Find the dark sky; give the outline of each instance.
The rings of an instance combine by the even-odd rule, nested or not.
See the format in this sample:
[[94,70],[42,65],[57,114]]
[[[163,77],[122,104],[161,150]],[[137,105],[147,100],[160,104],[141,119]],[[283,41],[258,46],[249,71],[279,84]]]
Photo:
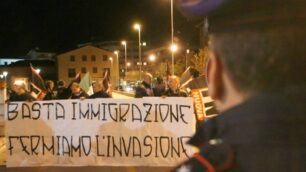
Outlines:
[[[137,33],[132,28],[133,23],[137,21],[141,22],[143,26],[143,39],[155,47],[165,45],[170,39],[170,0],[2,0],[0,7],[0,19],[1,23],[0,28],[0,57],[11,57],[24,55],[32,48],[38,47],[43,51],[50,51],[61,52],[73,48],[78,44],[93,41],[99,41],[120,40],[124,39],[131,40],[138,40]],[[195,26],[199,21],[191,21],[183,16],[176,8],[175,10],[175,33],[182,43],[187,44],[194,45],[198,44],[198,30]]]

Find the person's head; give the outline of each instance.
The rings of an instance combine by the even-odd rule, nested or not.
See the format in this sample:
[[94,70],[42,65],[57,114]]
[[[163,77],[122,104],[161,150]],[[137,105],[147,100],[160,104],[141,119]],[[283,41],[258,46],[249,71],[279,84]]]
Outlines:
[[46,88],[50,90],[53,90],[54,88],[54,82],[51,80],[47,80],[46,83]]
[[[242,15],[244,11],[240,9],[240,6],[234,6],[226,8],[226,4],[211,18],[212,29],[210,35],[210,43],[211,55],[208,67],[208,79],[209,95],[214,99],[218,109],[223,111],[242,102],[255,95],[262,92],[267,92],[278,91],[292,85],[296,85],[305,84],[305,80],[301,79],[301,75],[305,76],[305,58],[306,50],[304,46],[306,42],[306,25],[297,18],[292,14],[298,3],[293,1],[295,5],[288,7],[286,3],[281,4],[274,0],[268,0],[274,3],[275,9],[264,6],[265,2],[253,1],[229,0],[227,4],[233,2],[251,6],[250,3],[259,3],[259,9],[251,9],[252,15],[246,17]],[[224,14],[228,14],[222,8],[225,9],[233,15],[232,21]],[[306,12],[301,12],[299,17],[306,19]],[[288,13],[284,14],[279,13],[279,9],[286,9]],[[267,11],[268,9],[272,10],[271,13],[257,13],[256,10],[260,12]],[[246,18],[240,18],[241,15]]]
[[61,80],[57,82],[58,87],[65,87],[66,86],[66,82],[62,80]]
[[174,75],[173,75],[169,77],[168,82],[168,86],[171,90],[175,90],[179,89],[180,83],[180,81],[178,77]]
[[22,93],[26,92],[26,90],[25,83],[22,81],[15,81],[13,85],[13,91],[18,94],[22,94]]
[[99,92],[104,91],[104,88],[102,82],[94,82],[93,85],[93,92],[95,93]]
[[72,94],[78,94],[81,90],[81,88],[79,84],[75,82],[74,81],[71,85],[71,88],[70,86]]
[[158,76],[157,78],[156,76],[155,82],[155,86],[160,87],[164,87],[165,85],[165,84],[162,77]]
[[143,76],[143,81],[147,84],[151,84],[152,80],[152,75],[149,73],[145,73]]

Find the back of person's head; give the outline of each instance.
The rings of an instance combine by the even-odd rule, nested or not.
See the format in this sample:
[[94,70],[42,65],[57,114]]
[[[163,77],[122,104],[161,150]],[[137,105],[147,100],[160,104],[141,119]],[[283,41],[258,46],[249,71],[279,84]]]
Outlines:
[[306,11],[303,7],[306,5],[306,1],[294,0],[269,0],[263,1],[251,0],[247,1],[243,0],[228,0],[209,15],[210,33],[210,46],[213,52],[221,61],[233,82],[238,90],[244,92],[257,92],[277,90],[293,85],[305,84],[305,80],[300,77],[305,76],[306,50],[304,46],[306,43]]

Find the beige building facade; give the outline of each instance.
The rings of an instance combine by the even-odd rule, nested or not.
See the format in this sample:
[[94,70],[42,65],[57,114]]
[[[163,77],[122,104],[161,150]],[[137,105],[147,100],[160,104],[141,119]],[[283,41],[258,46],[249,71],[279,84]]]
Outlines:
[[117,55],[112,52],[108,51],[89,45],[87,46],[81,47],[77,49],[72,50],[68,52],[57,55],[58,79],[66,81],[66,83],[70,83],[74,78],[76,74],[80,72],[82,78],[88,71],[93,81],[101,81],[103,77],[106,70],[109,71],[110,76],[112,83],[115,88],[119,86],[119,67],[118,62]]

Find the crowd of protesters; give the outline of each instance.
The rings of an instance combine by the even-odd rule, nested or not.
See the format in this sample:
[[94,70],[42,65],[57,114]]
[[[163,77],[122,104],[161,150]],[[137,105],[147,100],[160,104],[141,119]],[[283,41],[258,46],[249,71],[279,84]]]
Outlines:
[[[78,82],[73,82],[66,86],[66,81],[59,81],[55,84],[52,80],[46,80],[45,83],[46,90],[40,92],[35,96],[26,89],[26,84],[23,82],[15,82],[10,90],[9,89],[8,101],[24,101],[47,100],[70,99],[85,99],[106,98],[110,98],[112,97],[111,93],[105,83],[100,81],[94,82],[92,83],[93,93],[94,94],[90,95],[82,89]],[[135,87],[135,98],[150,97],[187,97],[188,95],[186,91],[180,88],[180,79],[176,76],[168,76],[166,80],[161,77],[158,77],[154,79],[150,73],[145,73],[143,76],[143,81]]]

